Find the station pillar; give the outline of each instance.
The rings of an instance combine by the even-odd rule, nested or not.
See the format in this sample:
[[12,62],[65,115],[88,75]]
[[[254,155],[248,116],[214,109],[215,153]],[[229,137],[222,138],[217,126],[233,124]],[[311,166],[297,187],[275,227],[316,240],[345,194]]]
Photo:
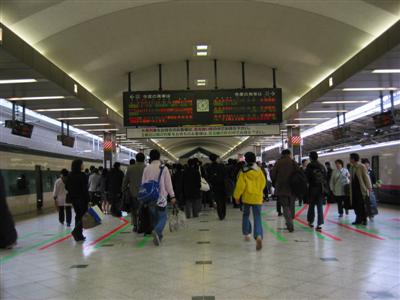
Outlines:
[[302,145],[302,141],[300,133],[300,127],[296,127],[288,126],[287,129],[288,147],[291,151],[293,156],[293,158],[296,162],[301,163],[302,151],[301,147]]
[[111,132],[104,132],[103,141],[103,146],[104,158],[103,162],[104,168],[111,169],[113,165],[113,156],[115,151],[116,143],[116,137],[115,133]]

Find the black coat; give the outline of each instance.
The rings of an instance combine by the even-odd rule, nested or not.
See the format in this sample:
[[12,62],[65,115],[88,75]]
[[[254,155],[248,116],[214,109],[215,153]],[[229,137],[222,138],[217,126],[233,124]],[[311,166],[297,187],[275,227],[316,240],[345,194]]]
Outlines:
[[107,191],[112,194],[120,194],[121,192],[124,175],[124,174],[121,170],[114,168],[112,168],[107,177]]
[[86,208],[89,201],[88,184],[88,180],[86,174],[82,172],[72,172],[68,175],[65,187],[68,193],[67,196],[67,202],[71,203],[75,206],[79,205]]
[[201,178],[199,170],[197,168],[189,167],[184,171],[183,178],[183,194],[185,199],[193,199],[200,198],[201,196],[201,190],[200,192],[201,184]]
[[17,233],[14,222],[13,218],[9,210],[6,200],[5,187],[3,177],[0,172],[0,248],[4,248],[11,245],[15,243],[17,239]]
[[[328,187],[327,172],[325,168],[320,162],[316,161],[311,161],[307,166],[305,171],[309,185],[309,193],[311,194],[315,194],[324,193],[328,192]],[[316,174],[321,174],[321,178],[317,178]]]

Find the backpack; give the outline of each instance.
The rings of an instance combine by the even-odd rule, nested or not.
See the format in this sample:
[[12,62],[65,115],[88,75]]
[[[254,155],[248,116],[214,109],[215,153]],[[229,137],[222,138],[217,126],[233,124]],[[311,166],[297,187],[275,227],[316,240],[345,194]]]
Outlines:
[[289,179],[289,184],[292,192],[296,197],[301,198],[307,193],[307,183],[308,185],[307,178],[305,172],[300,169],[296,169],[291,175]]
[[153,180],[151,180],[142,184],[139,189],[138,196],[138,201],[143,204],[155,204],[158,200],[160,196],[160,181],[164,166],[160,167],[160,172],[157,181]]
[[323,193],[327,193],[329,190],[327,183],[326,177],[320,167],[316,168],[315,167],[312,171],[312,181],[313,185],[317,186],[321,186],[322,190]]

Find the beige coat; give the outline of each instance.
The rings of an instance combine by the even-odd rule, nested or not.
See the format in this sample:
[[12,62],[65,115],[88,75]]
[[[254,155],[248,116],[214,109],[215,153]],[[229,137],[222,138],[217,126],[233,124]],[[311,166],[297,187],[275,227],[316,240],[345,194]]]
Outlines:
[[357,163],[357,164],[352,166],[350,169],[351,178],[350,189],[350,201],[351,205],[353,203],[352,194],[352,180],[357,176],[359,181],[362,195],[365,197],[369,196],[369,192],[372,188],[372,186],[368,172],[367,168],[362,164],[358,162]]

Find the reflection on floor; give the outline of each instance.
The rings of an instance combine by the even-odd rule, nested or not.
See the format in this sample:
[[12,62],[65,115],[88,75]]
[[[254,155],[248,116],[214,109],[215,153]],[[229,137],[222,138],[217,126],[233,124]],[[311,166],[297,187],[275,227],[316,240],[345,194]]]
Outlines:
[[400,299],[400,225],[399,210],[392,208],[381,208],[375,222],[366,227],[349,225],[354,218],[352,214],[339,221],[336,211],[336,205],[325,206],[326,221],[322,233],[317,232],[305,225],[306,210],[298,208],[294,234],[284,230],[284,220],[276,215],[273,203],[269,203],[263,208],[264,246],[262,252],[256,252],[254,242],[244,242],[241,232],[241,214],[239,210],[229,209],[225,221],[218,221],[215,211],[204,211],[199,218],[188,220],[187,228],[171,233],[166,231],[165,241],[160,248],[153,247],[151,238],[133,234],[128,219],[107,217],[103,225],[84,232],[88,240],[82,244],[75,243],[71,238],[68,229],[58,225],[56,214],[51,214],[17,223],[20,238],[17,249],[9,251],[0,251],[0,299],[315,299]]

